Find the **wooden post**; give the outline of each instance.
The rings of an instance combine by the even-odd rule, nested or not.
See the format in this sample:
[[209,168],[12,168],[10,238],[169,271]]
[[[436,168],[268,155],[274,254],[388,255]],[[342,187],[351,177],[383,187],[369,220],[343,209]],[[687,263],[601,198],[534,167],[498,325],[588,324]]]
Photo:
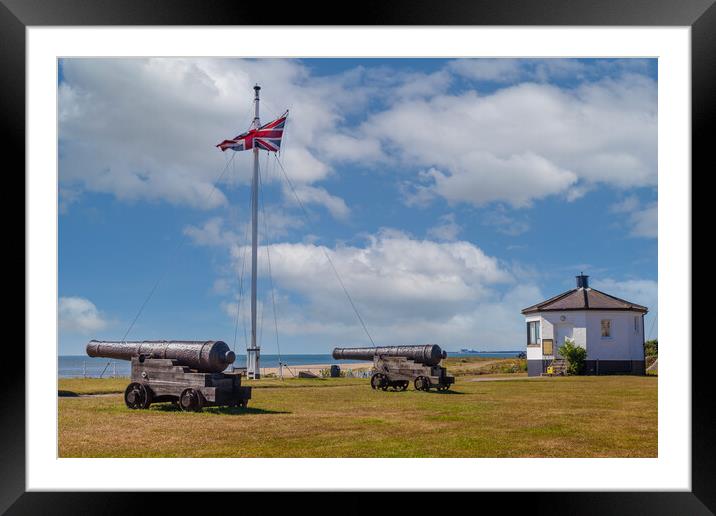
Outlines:
[[83,361],[83,379],[87,378],[86,377],[86,361]]

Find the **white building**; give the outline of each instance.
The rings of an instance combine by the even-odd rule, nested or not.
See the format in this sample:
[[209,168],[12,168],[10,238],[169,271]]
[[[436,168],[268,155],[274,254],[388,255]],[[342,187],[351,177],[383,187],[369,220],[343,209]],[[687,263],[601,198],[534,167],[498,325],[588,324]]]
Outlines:
[[576,288],[524,309],[527,329],[527,352],[528,376],[540,376],[553,360],[561,358],[557,349],[568,339],[587,350],[587,374],[623,373],[628,374],[644,374],[644,315],[649,311],[646,307],[618,298],[589,287],[587,275],[578,275]]

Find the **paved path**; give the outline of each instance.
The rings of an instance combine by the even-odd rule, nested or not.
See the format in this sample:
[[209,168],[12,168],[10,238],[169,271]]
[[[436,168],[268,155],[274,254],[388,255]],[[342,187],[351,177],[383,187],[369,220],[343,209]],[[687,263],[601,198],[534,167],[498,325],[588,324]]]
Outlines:
[[530,377],[524,376],[518,376],[516,377],[478,377],[466,380],[466,381],[471,382],[483,382],[492,381],[523,380],[532,380],[542,378],[537,376]]

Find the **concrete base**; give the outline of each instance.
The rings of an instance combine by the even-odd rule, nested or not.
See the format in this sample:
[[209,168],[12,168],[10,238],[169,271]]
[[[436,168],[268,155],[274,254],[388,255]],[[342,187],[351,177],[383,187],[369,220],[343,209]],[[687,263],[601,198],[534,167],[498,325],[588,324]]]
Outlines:
[[[585,374],[590,375],[622,374],[645,375],[645,365],[644,361],[619,360],[586,360],[586,370]],[[527,360],[528,376],[539,376],[546,372],[548,366],[551,360]]]
[[545,372],[549,362],[549,360],[527,360],[527,366],[528,376],[539,376]]
[[645,361],[621,360],[586,360],[586,374],[591,375],[621,374],[645,375]]

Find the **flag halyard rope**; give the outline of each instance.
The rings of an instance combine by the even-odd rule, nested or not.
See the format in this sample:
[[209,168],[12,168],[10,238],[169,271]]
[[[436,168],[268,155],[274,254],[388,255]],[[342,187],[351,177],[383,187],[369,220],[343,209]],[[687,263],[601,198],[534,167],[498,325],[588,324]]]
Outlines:
[[[373,346],[373,347],[377,347],[368,329],[353,300],[343,282],[333,262],[324,246],[319,246],[321,249],[330,266],[360,323],[365,333]],[[281,162],[275,154],[273,154],[288,184],[292,191],[297,202],[300,207],[307,222],[310,224],[310,219],[307,211],[296,191]]]
[[[169,271],[169,267],[165,267],[160,275],[153,285],[151,289],[141,305],[135,316],[122,337],[121,342],[125,341],[127,337],[133,328],[156,291],[158,287]],[[216,180],[212,183],[212,187],[207,197],[204,202],[205,205],[211,200],[215,191],[218,190],[216,186],[223,178],[229,168],[235,157],[235,153],[226,163],[222,171]],[[177,252],[183,245],[189,236],[185,233],[171,253],[171,256],[175,256]]]
[[[270,255],[270,242],[266,217],[265,205],[263,191],[263,183],[259,175],[260,206],[263,215],[264,235],[266,242],[267,261],[269,277],[271,297],[275,330],[275,334],[278,359],[279,363],[282,361],[281,356],[279,340],[276,303],[275,298],[275,291],[272,276],[272,271]],[[266,173],[268,173],[268,154],[267,159]]]

